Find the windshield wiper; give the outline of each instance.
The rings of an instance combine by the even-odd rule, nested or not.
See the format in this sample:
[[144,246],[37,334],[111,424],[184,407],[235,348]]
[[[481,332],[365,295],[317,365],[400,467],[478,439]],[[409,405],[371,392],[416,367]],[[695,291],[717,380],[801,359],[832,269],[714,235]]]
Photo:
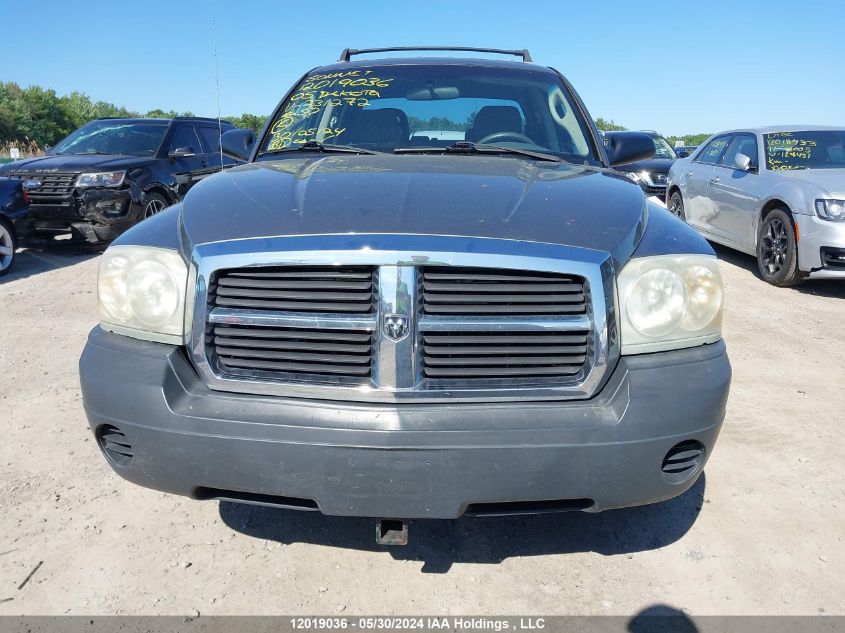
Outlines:
[[309,151],[314,152],[323,152],[328,153],[332,152],[341,153],[368,154],[366,155],[384,154],[382,152],[346,145],[328,144],[315,141],[308,141],[296,147],[289,147],[261,152],[259,155],[267,155],[291,152]]
[[510,154],[523,156],[545,161],[556,162],[562,162],[561,158],[557,156],[545,153],[496,145],[484,144],[478,144],[468,141],[459,141],[451,145],[444,147],[414,147],[398,148],[394,149],[394,153],[400,154],[407,153],[424,153],[471,154]]

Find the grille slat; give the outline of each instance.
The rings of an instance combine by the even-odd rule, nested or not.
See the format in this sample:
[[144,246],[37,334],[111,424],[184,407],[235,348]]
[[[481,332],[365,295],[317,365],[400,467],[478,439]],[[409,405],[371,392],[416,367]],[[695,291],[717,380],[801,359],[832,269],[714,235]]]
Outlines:
[[370,376],[372,361],[372,334],[367,332],[301,328],[274,328],[240,325],[221,325],[212,327],[207,338],[207,347],[216,359],[220,369],[226,373],[257,372],[271,376],[299,379],[310,376],[317,382],[328,377],[361,380]]
[[423,313],[435,315],[494,315],[525,316],[544,315],[548,316],[582,314],[586,312],[586,299],[581,278],[569,275],[528,271],[467,268],[424,267],[422,271],[421,292]]
[[527,380],[542,378],[558,378],[578,375],[585,365],[588,348],[588,332],[575,332],[564,334],[541,332],[491,332],[480,334],[462,334],[425,332],[423,336],[423,375],[431,379],[461,379],[470,381],[500,378],[523,378]]
[[255,360],[229,359],[225,364],[231,367],[251,369],[265,369],[283,372],[292,372],[306,374],[341,374],[349,376],[367,376],[370,372],[369,368],[356,365],[322,365],[307,363],[295,363]]
[[365,342],[369,345],[371,334],[366,332],[344,331],[332,331],[304,329],[281,329],[265,327],[248,329],[234,326],[215,326],[215,332],[217,336],[237,336],[255,338],[263,338],[294,339],[306,341],[322,340],[341,341]]
[[472,378],[522,377],[548,377],[574,375],[580,372],[580,368],[564,366],[565,367],[507,367],[485,368],[473,368],[470,373],[466,368],[426,368],[426,375],[432,378],[455,378],[466,379],[468,373],[472,374]]
[[340,353],[336,354],[307,353],[283,350],[258,349],[227,347],[217,345],[216,350],[218,356],[224,359],[231,358],[239,358],[244,359],[257,358],[303,362],[309,362],[362,364],[371,362],[369,356],[364,356],[345,354]]
[[364,314],[373,312],[375,303],[375,281],[374,268],[366,266],[299,266],[281,267],[277,266],[220,271],[217,275],[209,296],[212,307],[293,312],[316,312]]

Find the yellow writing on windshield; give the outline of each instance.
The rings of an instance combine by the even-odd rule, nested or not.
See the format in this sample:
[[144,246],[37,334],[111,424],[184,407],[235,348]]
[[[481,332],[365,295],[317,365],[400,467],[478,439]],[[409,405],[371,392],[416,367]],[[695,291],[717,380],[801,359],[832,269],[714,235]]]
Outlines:
[[[388,88],[394,79],[375,76],[372,70],[364,69],[354,70],[308,76],[302,85],[290,98],[270,130],[271,139],[267,147],[269,151],[286,148],[298,143],[335,138],[344,132],[346,128],[341,128],[311,125],[304,127],[308,119],[321,113],[327,108],[349,107],[362,108],[370,105],[369,98],[380,98],[382,93],[376,88]],[[332,117],[332,124],[337,118]]]

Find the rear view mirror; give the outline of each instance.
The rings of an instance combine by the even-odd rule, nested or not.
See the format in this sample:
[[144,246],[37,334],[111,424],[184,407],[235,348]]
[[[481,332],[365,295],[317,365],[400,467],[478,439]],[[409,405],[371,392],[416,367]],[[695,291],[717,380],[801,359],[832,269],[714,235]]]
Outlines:
[[168,158],[186,158],[195,156],[195,150],[191,147],[181,147],[173,150],[168,153]]
[[655,143],[650,135],[637,132],[615,132],[606,136],[606,145],[608,157],[612,167],[650,158],[655,154]]
[[741,153],[737,153],[734,159],[734,163],[736,167],[740,170],[745,171],[749,171],[751,168],[751,159],[746,155]]
[[459,91],[457,87],[435,87],[431,84],[423,88],[411,90],[406,94],[406,98],[413,101],[420,100],[444,100],[457,99],[459,96]]
[[226,130],[221,136],[221,146],[223,154],[236,160],[245,161],[249,159],[255,139],[253,131],[249,129],[239,129]]

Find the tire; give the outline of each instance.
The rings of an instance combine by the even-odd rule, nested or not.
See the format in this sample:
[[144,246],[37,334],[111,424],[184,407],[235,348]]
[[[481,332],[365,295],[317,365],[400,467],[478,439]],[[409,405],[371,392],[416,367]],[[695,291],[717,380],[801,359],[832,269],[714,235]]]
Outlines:
[[161,195],[154,192],[146,193],[144,200],[143,220],[158,213],[170,205],[170,203]]
[[669,203],[667,206],[668,211],[682,220],[686,222],[683,199],[679,191],[675,191],[670,197]]
[[771,211],[765,218],[760,226],[757,242],[757,260],[761,277],[767,282],[778,287],[791,287],[799,284],[806,278],[807,273],[801,271],[798,266],[797,243],[792,219],[785,209],[778,208]]
[[16,259],[17,239],[15,231],[12,225],[2,218],[0,218],[0,276],[5,275],[13,269]]

